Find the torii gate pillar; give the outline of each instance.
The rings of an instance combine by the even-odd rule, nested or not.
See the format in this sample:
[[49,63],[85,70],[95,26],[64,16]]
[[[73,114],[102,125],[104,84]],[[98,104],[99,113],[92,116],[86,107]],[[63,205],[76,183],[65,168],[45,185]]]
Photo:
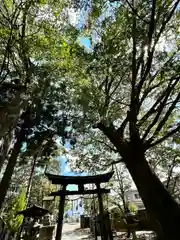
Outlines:
[[65,195],[66,189],[66,185],[63,185],[62,192],[62,193],[59,200],[59,206],[58,219],[56,233],[56,240],[60,240],[62,235],[63,218],[64,212],[65,201],[66,193]]
[[106,232],[106,228],[104,222],[104,215],[103,204],[102,195],[100,187],[100,186],[99,182],[97,185],[96,183],[97,191],[98,198],[99,204],[99,208],[100,218],[100,222],[101,236],[102,240],[108,240],[108,233]]

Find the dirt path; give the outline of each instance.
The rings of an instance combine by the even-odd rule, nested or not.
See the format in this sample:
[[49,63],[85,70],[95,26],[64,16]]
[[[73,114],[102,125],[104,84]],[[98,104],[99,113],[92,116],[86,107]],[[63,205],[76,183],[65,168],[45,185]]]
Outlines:
[[[90,233],[89,229],[80,229],[80,227],[79,223],[64,223],[63,225],[62,236],[62,240],[92,240],[92,238],[90,238]],[[136,235],[137,235],[137,239],[149,240],[153,240],[154,238],[155,237],[151,236],[150,232],[137,232]],[[119,233],[118,236],[114,237],[114,240],[121,240],[119,239],[125,240],[127,235],[126,233]],[[98,237],[98,240],[102,238],[100,237]],[[132,235],[131,238],[129,239],[132,239]]]
[[64,223],[63,225],[62,236],[62,240],[86,240],[90,238],[88,238],[89,232],[89,230],[85,229],[80,229],[79,223]]

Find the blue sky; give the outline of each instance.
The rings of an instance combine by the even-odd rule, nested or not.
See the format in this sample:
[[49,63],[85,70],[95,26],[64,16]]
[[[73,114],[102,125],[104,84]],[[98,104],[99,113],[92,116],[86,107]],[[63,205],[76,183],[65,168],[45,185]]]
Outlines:
[[91,50],[91,42],[89,38],[84,36],[82,36],[78,38],[79,44],[83,46],[88,50]]
[[[78,174],[72,171],[67,163],[67,158],[64,156],[60,156],[57,158],[60,163],[60,175],[69,176],[86,175],[86,173],[84,173]],[[66,188],[69,190],[77,190],[77,187],[74,185],[70,185]],[[67,150],[70,149],[70,144],[67,142],[65,145],[65,147]]]
[[[62,156],[60,156],[61,157],[58,157],[59,162],[60,160],[60,175],[69,176],[86,175],[85,173],[79,174],[77,174],[70,169],[67,163],[67,161],[66,157]],[[69,190],[77,190],[77,187],[74,185],[70,185],[66,188]]]

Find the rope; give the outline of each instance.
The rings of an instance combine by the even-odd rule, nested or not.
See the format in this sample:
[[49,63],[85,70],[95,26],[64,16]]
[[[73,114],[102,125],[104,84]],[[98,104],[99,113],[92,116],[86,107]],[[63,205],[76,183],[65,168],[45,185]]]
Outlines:
[[72,199],[67,198],[64,200],[69,201],[75,201],[81,199],[89,199],[93,200],[94,198],[94,194],[93,197],[85,197],[83,196],[78,198]]

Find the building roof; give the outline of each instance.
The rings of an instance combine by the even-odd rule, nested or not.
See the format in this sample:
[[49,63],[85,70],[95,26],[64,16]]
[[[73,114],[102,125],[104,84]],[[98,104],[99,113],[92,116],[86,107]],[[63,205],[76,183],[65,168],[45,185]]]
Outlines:
[[19,212],[18,211],[18,215],[22,215],[21,214],[25,216],[26,217],[41,217],[47,214],[48,213],[50,212],[48,210],[43,208],[36,205],[34,205],[30,207],[23,210]]

